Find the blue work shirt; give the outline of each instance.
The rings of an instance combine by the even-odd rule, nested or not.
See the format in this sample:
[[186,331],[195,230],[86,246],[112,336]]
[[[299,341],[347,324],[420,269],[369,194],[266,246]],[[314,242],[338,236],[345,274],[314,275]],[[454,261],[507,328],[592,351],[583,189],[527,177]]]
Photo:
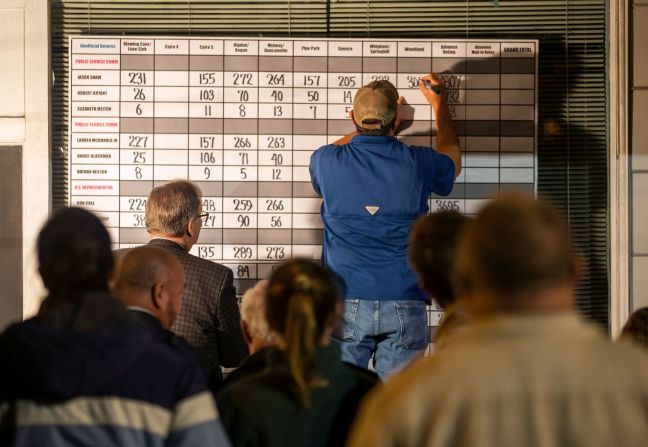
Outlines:
[[431,193],[446,195],[451,192],[455,178],[455,168],[453,160],[429,147],[409,146],[390,136],[369,136],[357,135],[346,145],[326,145],[314,152],[310,161],[310,176],[315,191],[323,197],[321,214],[324,225],[324,236],[322,256],[323,263],[339,275],[345,283],[348,298],[379,300],[425,300],[424,296],[418,286],[418,281],[409,264],[407,250],[409,232],[415,220],[428,211],[428,199]]

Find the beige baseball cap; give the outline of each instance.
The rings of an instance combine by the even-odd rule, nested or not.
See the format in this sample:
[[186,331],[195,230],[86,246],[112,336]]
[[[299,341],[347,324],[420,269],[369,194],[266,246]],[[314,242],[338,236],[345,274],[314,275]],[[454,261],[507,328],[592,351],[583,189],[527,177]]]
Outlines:
[[380,129],[392,122],[396,115],[399,96],[396,88],[389,81],[383,80],[378,80],[370,83],[360,88],[355,95],[353,106],[353,113],[356,124],[360,127],[371,130],[376,129]]

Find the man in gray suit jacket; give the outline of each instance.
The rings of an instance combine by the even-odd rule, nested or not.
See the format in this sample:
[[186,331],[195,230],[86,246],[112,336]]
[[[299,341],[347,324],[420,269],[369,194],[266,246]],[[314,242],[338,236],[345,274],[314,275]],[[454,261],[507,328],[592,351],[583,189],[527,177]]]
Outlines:
[[197,186],[190,182],[179,179],[155,188],[149,194],[146,205],[146,228],[151,237],[149,245],[166,249],[176,256],[183,268],[186,282],[181,310],[171,329],[175,333],[185,338],[196,350],[209,376],[210,384],[214,385],[222,380],[221,366],[228,367],[236,367],[249,353],[240,330],[240,315],[233,283],[233,273],[229,268],[211,261],[197,257],[188,252],[197,241],[202,227],[202,221],[209,215],[202,211],[201,192]]

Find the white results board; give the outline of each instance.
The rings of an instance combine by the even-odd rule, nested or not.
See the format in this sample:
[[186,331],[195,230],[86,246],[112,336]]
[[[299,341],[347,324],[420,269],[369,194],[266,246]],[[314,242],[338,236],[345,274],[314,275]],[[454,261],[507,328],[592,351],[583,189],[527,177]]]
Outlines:
[[77,37],[70,37],[69,120],[69,204],[87,208],[99,215],[111,233],[116,249],[147,243],[144,210],[147,195],[153,187],[181,177],[194,181],[203,191],[203,209],[210,214],[191,253],[232,267],[239,293],[270,273],[273,265],[293,257],[320,259],[322,235],[321,200],[311,187],[308,168],[311,152],[353,130],[348,115],[356,89],[375,79],[388,79],[406,100],[406,121],[398,137],[409,144],[435,146],[435,117],[418,88],[419,77],[431,72],[440,73],[448,89],[447,98],[463,151],[463,171],[449,197],[430,197],[430,210],[453,209],[472,215],[496,192],[510,187],[535,192],[537,173],[537,40],[286,39],[154,37]]

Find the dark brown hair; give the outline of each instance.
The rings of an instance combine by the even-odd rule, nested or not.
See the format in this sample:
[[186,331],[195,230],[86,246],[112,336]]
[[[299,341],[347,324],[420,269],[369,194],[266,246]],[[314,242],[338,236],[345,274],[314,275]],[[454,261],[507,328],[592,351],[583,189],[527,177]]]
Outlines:
[[333,278],[326,269],[315,263],[304,260],[292,260],[282,265],[273,272],[268,282],[266,314],[269,326],[282,338],[285,357],[291,374],[296,386],[299,400],[306,407],[310,405],[308,388],[314,363],[315,351],[327,330],[335,324],[341,298]]
[[95,215],[83,209],[73,207],[60,209],[52,215],[40,232],[37,241],[39,271],[51,299],[67,299],[84,291],[101,290],[108,290],[108,281],[113,269],[113,257],[110,237],[105,227]]
[[455,296],[452,281],[454,276],[456,255],[461,235],[470,219],[456,211],[441,211],[419,219],[414,226],[410,235],[409,250],[410,260],[426,292],[444,309],[455,300]]
[[644,307],[633,312],[624,326],[621,332],[621,339],[630,340],[640,344],[645,348],[648,348],[648,307]]

